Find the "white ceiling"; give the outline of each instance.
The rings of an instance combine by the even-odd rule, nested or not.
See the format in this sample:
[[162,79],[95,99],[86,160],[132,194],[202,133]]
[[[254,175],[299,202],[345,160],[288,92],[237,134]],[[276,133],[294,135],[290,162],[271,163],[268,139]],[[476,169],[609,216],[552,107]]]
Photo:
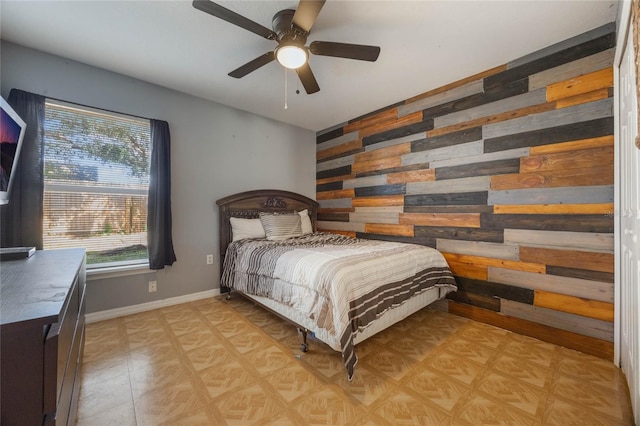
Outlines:
[[[160,85],[314,131],[318,131],[457,80],[505,63],[545,47],[615,20],[618,6],[616,0],[496,1],[411,1],[329,0],[321,11],[307,42],[318,40],[377,45],[381,47],[380,58],[374,63],[312,55],[310,64],[322,91],[307,96],[293,71],[288,72],[288,109],[284,110],[285,70],[275,61],[240,79],[230,78],[227,73],[275,47],[275,43],[194,9],[189,0],[169,1],[60,1],[0,0],[0,33],[2,39]],[[297,1],[266,1],[222,1],[218,3],[270,29],[272,16],[279,10],[296,7]]]

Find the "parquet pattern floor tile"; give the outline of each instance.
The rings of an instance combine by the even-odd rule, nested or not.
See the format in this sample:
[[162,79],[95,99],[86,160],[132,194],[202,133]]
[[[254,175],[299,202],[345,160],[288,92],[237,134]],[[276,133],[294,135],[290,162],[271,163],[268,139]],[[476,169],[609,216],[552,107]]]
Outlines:
[[359,358],[353,381],[348,382],[340,354],[311,337],[307,354],[299,351],[301,339],[294,327],[237,295],[229,301],[221,297],[192,302],[87,325],[77,424],[86,426],[225,425],[427,425],[633,425],[624,375],[613,364],[581,353],[428,308],[355,347]]

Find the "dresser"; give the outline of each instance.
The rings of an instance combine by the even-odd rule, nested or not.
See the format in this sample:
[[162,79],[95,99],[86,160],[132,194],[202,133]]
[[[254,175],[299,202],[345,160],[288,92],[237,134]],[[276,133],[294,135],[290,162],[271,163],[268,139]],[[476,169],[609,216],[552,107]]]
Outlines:
[[86,280],[85,249],[63,249],[59,250],[39,250],[30,258],[0,262],[0,422],[3,426],[58,425],[74,425],[80,386],[80,366],[84,344],[85,286]]

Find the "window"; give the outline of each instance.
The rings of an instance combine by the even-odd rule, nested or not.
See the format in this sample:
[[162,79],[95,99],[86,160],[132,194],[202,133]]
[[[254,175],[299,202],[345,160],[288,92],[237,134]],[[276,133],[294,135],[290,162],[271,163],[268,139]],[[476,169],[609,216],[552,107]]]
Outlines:
[[149,183],[150,155],[150,121],[146,120],[51,100],[45,102],[44,147],[44,191],[43,244],[45,249],[84,247],[87,251],[87,264],[91,267],[115,266],[147,262],[147,198]]

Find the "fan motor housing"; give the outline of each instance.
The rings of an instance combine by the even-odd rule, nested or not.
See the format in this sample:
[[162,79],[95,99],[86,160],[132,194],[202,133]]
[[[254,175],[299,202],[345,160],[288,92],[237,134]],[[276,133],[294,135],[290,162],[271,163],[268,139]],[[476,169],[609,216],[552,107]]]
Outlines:
[[279,11],[275,14],[272,20],[272,25],[273,31],[278,35],[278,41],[291,41],[296,44],[305,45],[308,33],[298,28],[292,24],[293,17],[295,13],[295,10],[289,9]]

